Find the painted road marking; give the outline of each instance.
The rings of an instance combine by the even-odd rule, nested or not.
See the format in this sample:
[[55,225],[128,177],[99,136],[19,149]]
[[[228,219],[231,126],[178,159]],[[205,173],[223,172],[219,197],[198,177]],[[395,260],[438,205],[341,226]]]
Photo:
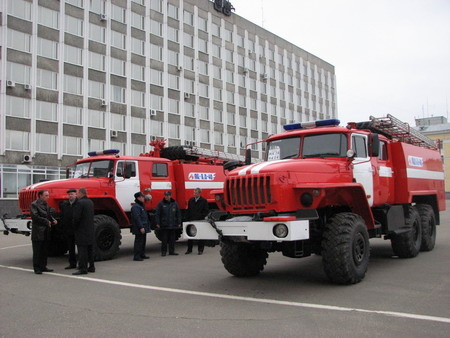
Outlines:
[[[166,292],[206,297],[250,302],[289,306],[295,307],[335,311],[350,312],[356,312],[382,315],[390,317],[404,318],[437,322],[446,323],[450,324],[450,318],[432,316],[390,311],[382,311],[354,308],[342,307],[338,306],[317,304],[297,302],[284,301],[273,299],[257,298],[222,294],[196,291],[146,285],[93,278],[91,277],[74,276],[57,273],[45,273],[47,274],[66,278],[77,279],[99,283],[113,285]],[[4,268],[14,270],[28,272],[32,272],[34,270],[11,266],[0,265],[0,268]]]
[[8,247],[0,248],[0,250],[3,250],[10,249],[19,247],[30,246],[33,244],[23,244],[21,245],[10,246]]

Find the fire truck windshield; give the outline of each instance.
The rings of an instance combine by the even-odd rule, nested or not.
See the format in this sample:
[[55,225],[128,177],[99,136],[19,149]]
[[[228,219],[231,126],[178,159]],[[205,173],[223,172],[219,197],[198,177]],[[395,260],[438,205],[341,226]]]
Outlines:
[[347,147],[347,139],[346,135],[339,133],[334,133],[332,134],[322,134],[305,136],[303,142],[303,158],[320,157],[346,157]]
[[85,162],[77,164],[69,168],[69,173],[68,178],[76,178],[99,177],[110,177],[110,173],[112,172],[114,163],[110,160],[98,160],[100,161]]
[[300,150],[300,137],[291,137],[293,138],[288,138],[276,140],[272,141],[268,143],[268,149],[266,157],[266,161],[270,161],[279,160],[298,157]]

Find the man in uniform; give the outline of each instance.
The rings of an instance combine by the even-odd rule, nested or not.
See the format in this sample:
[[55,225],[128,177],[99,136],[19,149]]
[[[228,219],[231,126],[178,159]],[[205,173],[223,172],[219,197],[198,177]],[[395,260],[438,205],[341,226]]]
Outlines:
[[52,224],[56,226],[57,222],[51,214],[51,210],[47,202],[49,198],[49,192],[46,190],[40,190],[38,193],[38,199],[33,202],[30,206],[30,210],[32,221],[32,234],[31,234],[33,254],[33,266],[35,274],[42,274],[42,272],[52,272],[53,270],[48,268],[47,265],[48,247],[51,234],[50,232]]
[[76,189],[70,189],[66,191],[68,195],[68,200],[61,204],[61,218],[64,234],[67,241],[68,248],[69,252],[69,265],[65,269],[76,269],[77,260],[75,252],[75,237],[73,221],[73,216],[76,205],[77,200]]
[[177,203],[172,197],[171,191],[166,191],[164,194],[164,198],[157,205],[155,218],[156,220],[156,226],[159,230],[161,234],[161,255],[166,257],[167,247],[169,247],[169,255],[179,255],[175,251],[176,232],[181,226],[182,219],[181,218],[181,212]]
[[[200,195],[202,191],[199,187],[194,190],[194,195],[188,202],[188,221],[199,220],[204,220],[207,215],[208,215],[209,211],[208,203],[206,199]],[[204,250],[204,241],[198,240],[198,254],[201,255]],[[193,248],[194,240],[188,240],[188,248],[185,254],[191,254]]]
[[144,205],[145,200],[145,196],[142,192],[138,192],[134,194],[135,200],[135,204],[132,206],[131,211],[132,233],[135,235],[134,248],[134,261],[143,261],[143,259],[147,259],[150,257],[145,255],[146,239],[146,234],[150,232],[150,224],[147,212]]

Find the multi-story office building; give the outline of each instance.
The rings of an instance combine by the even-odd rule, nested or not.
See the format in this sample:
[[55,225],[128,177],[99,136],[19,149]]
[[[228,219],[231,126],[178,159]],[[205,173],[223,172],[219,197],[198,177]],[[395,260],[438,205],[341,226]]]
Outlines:
[[[15,199],[20,188],[43,179],[61,178],[65,166],[86,155],[88,151],[115,148],[127,155],[136,155],[149,150],[149,142],[154,138],[166,137],[169,145],[194,144],[199,147],[242,155],[245,145],[281,131],[284,123],[337,117],[334,66],[235,14],[228,16],[214,9],[214,2],[204,0],[0,0],[0,68],[0,200]],[[260,158],[264,150],[261,143],[253,146],[253,156]]]

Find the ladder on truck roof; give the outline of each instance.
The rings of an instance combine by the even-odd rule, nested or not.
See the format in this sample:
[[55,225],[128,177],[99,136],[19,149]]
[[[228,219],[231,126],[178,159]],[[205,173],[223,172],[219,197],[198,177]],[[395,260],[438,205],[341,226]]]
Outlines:
[[385,117],[377,118],[373,116],[369,116],[372,123],[370,129],[374,131],[389,137],[394,140],[411,144],[431,149],[437,149],[435,142],[424,135],[415,129],[410,127],[409,124],[401,121],[390,114]]
[[234,161],[243,162],[244,160],[244,156],[242,156],[235,154],[227,153],[220,151],[216,151],[208,149],[195,147],[196,146],[184,146],[183,148],[187,155],[196,156],[204,158],[208,158],[226,161]]

